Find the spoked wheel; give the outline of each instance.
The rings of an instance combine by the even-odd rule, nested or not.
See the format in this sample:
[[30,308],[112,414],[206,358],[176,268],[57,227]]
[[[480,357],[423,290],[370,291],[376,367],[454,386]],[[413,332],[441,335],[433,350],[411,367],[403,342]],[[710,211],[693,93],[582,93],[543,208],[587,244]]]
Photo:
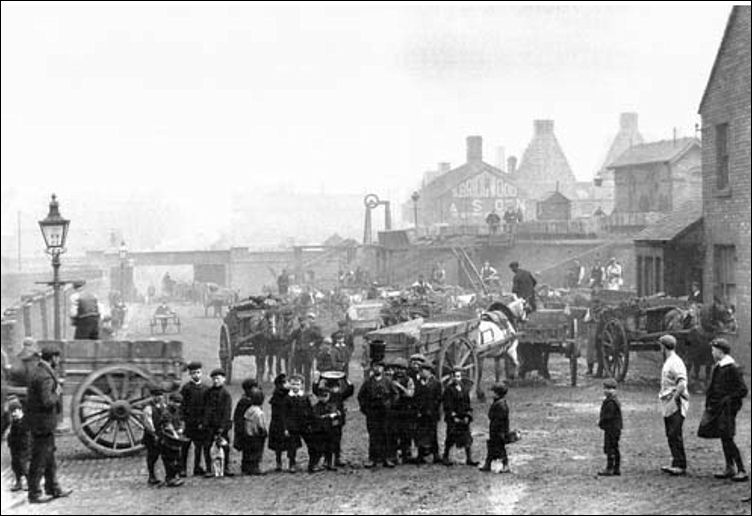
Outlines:
[[226,378],[226,382],[229,386],[232,380],[232,366],[233,358],[231,340],[229,329],[226,324],[222,324],[220,331],[219,354],[220,367],[225,371]]
[[622,382],[625,378],[627,373],[629,361],[629,344],[626,332],[622,323],[617,319],[612,319],[606,322],[598,340],[602,350],[602,354],[605,368],[608,374],[619,382]]
[[138,452],[143,448],[144,424],[143,410],[150,401],[151,397],[149,390],[151,379],[146,372],[133,365],[113,365],[92,372],[78,388],[71,405],[71,415],[73,428],[81,441],[92,450],[108,456],[122,456]]
[[463,371],[463,378],[474,386],[478,386],[478,376],[479,372],[478,359],[474,348],[474,344],[465,338],[460,337],[444,345],[440,351],[437,374],[444,387],[451,381],[454,367],[460,367]]

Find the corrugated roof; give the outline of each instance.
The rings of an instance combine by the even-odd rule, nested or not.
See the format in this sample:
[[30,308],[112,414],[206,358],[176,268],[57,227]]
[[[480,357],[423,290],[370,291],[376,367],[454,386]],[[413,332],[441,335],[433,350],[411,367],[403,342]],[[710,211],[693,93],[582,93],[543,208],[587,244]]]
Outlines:
[[669,241],[674,239],[702,218],[702,202],[691,202],[683,205],[656,222],[648,226],[634,237],[634,241]]
[[628,149],[608,167],[610,169],[633,165],[651,163],[674,161],[691,149],[695,145],[700,147],[700,142],[695,138],[681,138],[674,140],[665,140],[637,145]]

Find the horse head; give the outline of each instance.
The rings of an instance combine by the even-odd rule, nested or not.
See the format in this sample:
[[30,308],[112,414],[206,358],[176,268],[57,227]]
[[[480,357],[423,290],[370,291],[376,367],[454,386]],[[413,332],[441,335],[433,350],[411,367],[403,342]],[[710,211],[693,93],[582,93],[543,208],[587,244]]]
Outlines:
[[714,297],[713,303],[708,306],[701,309],[700,315],[700,319],[703,329],[713,331],[734,331],[736,328],[735,305],[727,303],[717,297]]

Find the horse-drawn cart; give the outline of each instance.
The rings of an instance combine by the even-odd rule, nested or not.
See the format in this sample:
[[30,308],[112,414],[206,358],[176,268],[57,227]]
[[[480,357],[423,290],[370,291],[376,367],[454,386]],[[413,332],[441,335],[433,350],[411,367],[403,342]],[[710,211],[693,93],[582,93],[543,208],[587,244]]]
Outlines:
[[378,329],[383,326],[382,314],[382,310],[384,306],[384,302],[380,299],[364,301],[360,303],[351,305],[348,309],[346,315],[351,324],[354,335],[363,335],[369,331]]
[[[143,448],[144,426],[143,410],[151,399],[150,388],[165,380],[179,382],[184,364],[182,342],[159,340],[135,341],[109,341],[72,340],[68,341],[39,341],[39,347],[54,346],[61,350],[61,363],[59,375],[63,382],[63,397],[72,396],[70,407],[71,424],[78,438],[89,448],[103,455],[116,457],[138,452]],[[25,389],[16,387],[13,391],[25,401]]]
[[226,373],[227,384],[231,383],[233,371],[233,360],[239,356],[254,356],[256,360],[256,374],[260,382],[265,372],[267,355],[274,354],[279,362],[283,355],[288,364],[291,363],[292,349],[285,348],[281,353],[281,348],[285,347],[287,341],[285,333],[289,326],[284,319],[285,309],[280,306],[266,305],[264,301],[257,298],[245,302],[232,305],[224,318],[220,329],[218,354],[221,367]]
[[174,313],[159,314],[155,314],[150,321],[150,334],[155,334],[158,328],[161,329],[161,334],[166,334],[169,330],[170,327],[174,328],[176,333],[181,333],[181,322],[179,316],[173,312]]
[[[631,351],[660,351],[658,338],[667,333],[676,337],[683,344],[696,328],[683,324],[672,324],[673,315],[680,317],[690,313],[688,303],[686,299],[657,296],[638,299],[633,292],[603,290],[593,294],[591,310],[597,324],[596,343],[598,358],[607,374],[621,382],[625,379],[629,366],[629,356]],[[696,307],[699,312],[703,309]]]

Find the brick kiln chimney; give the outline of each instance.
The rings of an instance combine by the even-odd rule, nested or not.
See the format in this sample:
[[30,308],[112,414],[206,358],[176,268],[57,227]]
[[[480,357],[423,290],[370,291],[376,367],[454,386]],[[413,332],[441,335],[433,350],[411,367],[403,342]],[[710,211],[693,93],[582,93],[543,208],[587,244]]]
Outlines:
[[466,138],[467,146],[467,162],[474,162],[482,160],[482,136],[469,136]]

